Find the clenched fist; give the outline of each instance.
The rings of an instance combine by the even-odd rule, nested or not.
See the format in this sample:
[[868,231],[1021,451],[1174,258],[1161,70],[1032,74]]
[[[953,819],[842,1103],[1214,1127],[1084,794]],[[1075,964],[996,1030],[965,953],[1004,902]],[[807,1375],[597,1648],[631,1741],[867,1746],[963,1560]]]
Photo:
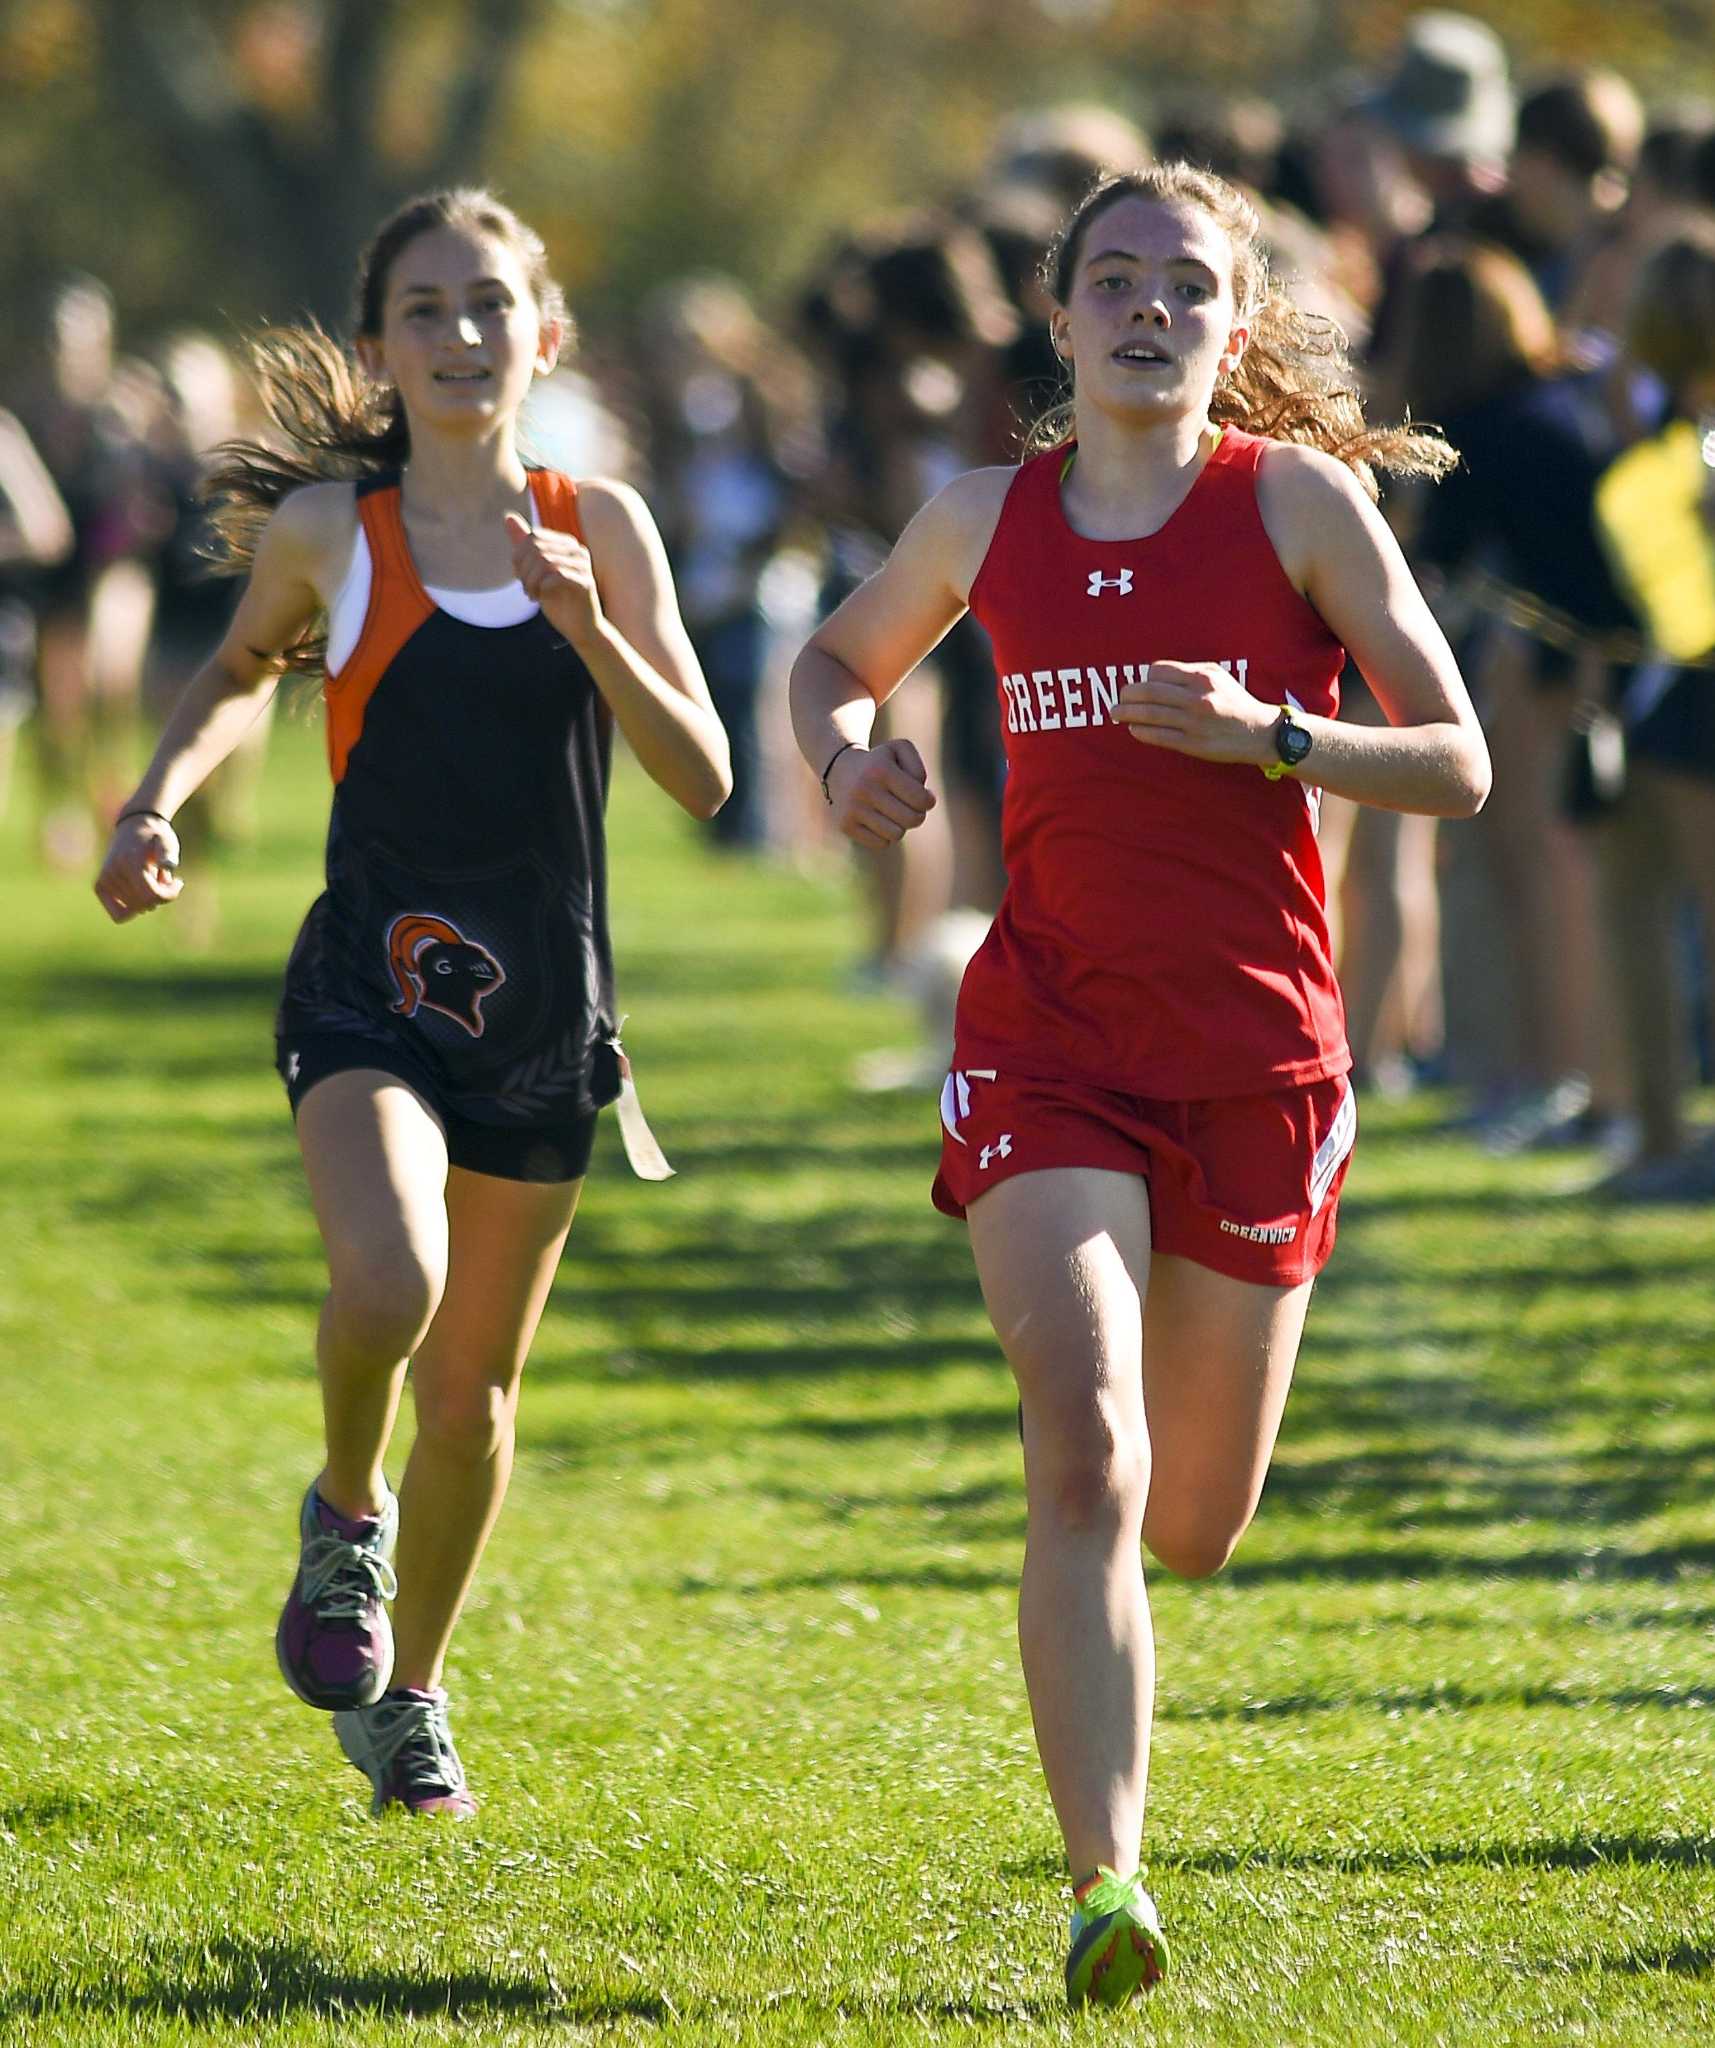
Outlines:
[[542,612],[575,649],[590,645],[600,633],[605,621],[588,548],[576,536],[552,530],[534,530],[515,513],[504,514],[515,572],[527,595],[541,606]]
[[913,743],[900,737],[870,749],[854,745],[841,752],[828,771],[827,786],[839,830],[859,845],[881,850],[900,842],[905,832],[920,825],[938,800],[927,786],[926,767]]

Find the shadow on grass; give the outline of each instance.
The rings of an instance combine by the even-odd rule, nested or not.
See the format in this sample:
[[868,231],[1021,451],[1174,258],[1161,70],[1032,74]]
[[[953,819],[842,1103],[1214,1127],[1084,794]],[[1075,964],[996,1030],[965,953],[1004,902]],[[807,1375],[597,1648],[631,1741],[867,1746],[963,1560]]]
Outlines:
[[1677,1506],[1696,1507],[1708,1498],[1715,1461],[1715,1438],[1661,1448],[1638,1444],[1583,1451],[1535,1450],[1518,1455],[1492,1456],[1452,1441],[1390,1450],[1358,1450],[1346,1455],[1310,1460],[1283,1455],[1270,1470],[1264,1502],[1290,1504],[1299,1510],[1359,1516],[1370,1525],[1479,1526],[1499,1522],[1606,1523],[1640,1521]]
[[919,1442],[928,1434],[963,1441],[982,1441],[995,1437],[1016,1442],[1016,1409],[1004,1396],[992,1406],[947,1408],[930,1406],[870,1415],[833,1416],[820,1414],[785,1417],[767,1426],[775,1433],[812,1436],[835,1444],[857,1444],[898,1435]]
[[1696,1946],[1685,1941],[1664,1949],[1630,1951],[1617,1956],[1598,1957],[1599,1968],[1625,1974],[1646,1975],[1668,1974],[1697,1976],[1715,1974],[1715,1947]]
[[[822,1439],[836,1445],[859,1444],[903,1434],[919,1447],[927,1441],[965,1446],[990,1442],[1017,1444],[1013,1409],[923,1407],[906,1416],[832,1418],[817,1416],[786,1417],[743,1431],[746,1438],[803,1436]],[[586,1430],[532,1426],[520,1440],[526,1455],[576,1470],[593,1465],[612,1466],[616,1444],[627,1441],[597,1418]],[[825,1508],[842,1521],[858,1506],[879,1504],[806,1489],[798,1493],[758,1480],[750,1490],[769,1499],[802,1499],[806,1505]],[[942,1509],[957,1502],[957,1495],[932,1493],[902,1501],[900,1505]],[[848,1361],[835,1350],[825,1359],[827,1370],[840,1370]],[[922,1368],[923,1360],[910,1358],[907,1346],[897,1362]],[[537,1383],[551,1383],[554,1372],[538,1373],[530,1368]],[[781,1367],[801,1374],[813,1369],[802,1358],[795,1367]],[[1022,1492],[1018,1493],[1018,1514],[1022,1514]]]
[[[230,2022],[288,2020],[306,2015],[336,2023],[366,2018],[541,2021],[576,2027],[607,2026],[629,2019],[661,2024],[684,2017],[666,1998],[641,1991],[631,1995],[598,1994],[545,1981],[497,1977],[481,1970],[425,1973],[378,1969],[342,1970],[299,1943],[224,1940],[185,1944],[175,1953],[158,1946],[140,1983],[122,1982],[78,1990],[21,1991],[0,1999],[0,2028],[19,2022],[93,2017],[163,2020],[198,2027]],[[901,2016],[966,2025],[1027,2017],[1033,2009],[1021,2001],[925,1997],[839,2002],[823,2007],[832,2018]]]
[[[1354,1584],[1447,1580],[1638,1581],[1670,1582],[1686,1569],[1715,1567],[1715,1542],[1633,1552],[1586,1549],[1544,1550],[1505,1555],[1388,1549],[1291,1556],[1228,1566],[1221,1576],[1226,1583],[1243,1587],[1323,1581]],[[860,1587],[906,1590],[1016,1590],[1017,1570],[953,1570],[933,1564],[881,1570],[805,1573],[713,1585],[693,1579],[680,1579],[677,1589],[688,1594],[727,1593],[749,1598]],[[1655,1696],[1640,1691],[1633,1704],[1662,1703]],[[1169,1575],[1156,1572],[1157,1581],[1165,1582]]]
[[[1295,1849],[1252,1844],[1239,1848],[1174,1852],[1157,1845],[1151,1860],[1155,1870],[1219,1874],[1258,1870],[1310,1870],[1354,1873],[1426,1871],[1445,1868],[1584,1870],[1646,1866],[1673,1869],[1715,1869],[1715,1838],[1704,1836],[1596,1835],[1538,1840],[1435,1843],[1418,1846]],[[1056,1852],[1049,1852],[1001,1864],[1001,1874],[1014,1879],[1064,1881],[1064,1861]],[[1681,1947],[1661,1955],[1684,1954],[1694,1960],[1678,1967],[1707,1967],[1708,1950]],[[1674,1966],[1662,1960],[1637,1964],[1639,1968]]]
[[1586,1623],[1594,1628],[1639,1631],[1682,1629],[1715,1629],[1715,1606],[1693,1607],[1670,1606],[1666,1607],[1653,1606],[1637,1612],[1593,1612],[1585,1616]]
[[32,993],[41,1014],[54,1017],[62,1026],[99,1021],[111,1029],[101,1048],[66,1053],[62,1067],[66,1074],[104,1081],[144,1073],[152,1080],[204,1081],[267,1071],[272,1059],[272,1019],[278,1003],[285,961],[255,968],[216,966],[190,960],[125,968],[106,975],[74,970],[51,971],[33,982]]
[[110,1820],[113,1808],[112,1803],[75,1790],[55,1789],[0,1805],[0,1832],[37,1833],[68,1824],[86,1824]]
[[1177,1706],[1165,1699],[1157,1708],[1157,1719],[1166,1722],[1257,1721],[1350,1711],[1392,1713],[1517,1708],[1705,1710],[1715,1707],[1715,1686],[1636,1688],[1596,1692],[1543,1684],[1484,1690],[1449,1682],[1420,1688],[1388,1688],[1369,1693],[1285,1695],[1274,1699]]
[[1631,1551],[1595,1547],[1543,1549],[1500,1555],[1414,1549],[1359,1550],[1232,1563],[1222,1575],[1225,1582],[1242,1587],[1313,1581],[1354,1583],[1455,1578],[1517,1580],[1630,1580],[1671,1581],[1686,1569],[1715,1567],[1715,1541]]
[[1451,1867],[1582,1870],[1610,1867],[1715,1869],[1715,1837],[1599,1835],[1531,1841],[1427,1844],[1419,1848],[1295,1850],[1259,1848],[1194,1852],[1186,1856],[1159,1855],[1160,1866],[1212,1873],[1238,1871],[1251,1867],[1369,1872]]
[[[1715,1468],[1714,1439],[1660,1449],[1643,1445],[1587,1452],[1535,1451],[1519,1457],[1483,1456],[1456,1442],[1372,1451],[1314,1460],[1282,1458],[1269,1473],[1263,1511],[1339,1517],[1379,1530],[1480,1528],[1529,1522],[1582,1527],[1638,1522],[1679,1507],[1696,1508],[1708,1499]],[[998,1509],[1009,1526],[1022,1510],[1022,1489],[1011,1481],[955,1492],[905,1488],[841,1489],[832,1500],[824,1490],[771,1487],[769,1496],[821,1506],[841,1519],[866,1510],[934,1509],[963,1517],[973,1530],[991,1525]],[[859,1442],[894,1433],[917,1436],[943,1425],[933,1410],[874,1416],[789,1418],[772,1426],[781,1431]],[[940,1359],[981,1364],[990,1361],[982,1343],[914,1343],[899,1346],[901,1364]],[[836,1347],[829,1350],[828,1365],[887,1367],[895,1347],[864,1347],[854,1354]],[[997,1402],[988,1426],[1006,1430],[1012,1415]],[[967,1417],[961,1434],[979,1435]],[[712,1353],[708,1373],[720,1371]]]
[[416,1973],[401,1969],[343,1968],[297,1942],[223,1939],[171,1948],[161,1943],[150,1952],[140,1982],[120,1981],[72,1992],[56,1989],[15,1994],[0,2002],[0,2021],[95,2013],[177,2021],[195,2025],[226,2020],[267,2020],[309,2014],[330,2018],[383,2015],[415,2018],[546,2017],[577,2023],[610,2022],[630,2018],[661,2022],[672,2016],[665,2000],[641,1992],[632,1996],[589,1995],[522,1978],[496,1976],[480,1970]]
[[996,1573],[936,1564],[884,1573],[863,1572],[798,1574],[762,1581],[712,1580],[689,1574],[680,1576],[672,1588],[682,1596],[717,1596],[749,1599],[804,1592],[839,1592],[854,1587],[985,1593],[1000,1590],[1016,1593],[1018,1578],[1016,1570]]
[[[844,1285],[767,1285],[736,1263],[730,1285],[586,1284],[575,1270],[567,1276],[565,1291],[550,1304],[549,1322],[563,1320],[576,1332],[580,1317],[596,1309],[620,1319],[659,1320],[669,1309],[691,1332],[698,1321],[724,1318],[780,1320],[789,1326],[781,1346],[745,1351],[690,1337],[682,1344],[630,1343],[626,1354],[657,1378],[677,1378],[717,1371],[729,1376],[748,1369],[767,1377],[791,1367],[791,1360],[846,1355],[884,1366],[919,1367],[911,1339],[848,1340],[819,1326],[899,1301],[907,1290],[914,1308],[963,1307],[974,1301],[974,1288],[947,1279],[901,1282],[895,1271],[872,1271]],[[937,1339],[929,1348],[937,1355],[976,1355],[1002,1369],[994,1344],[976,1338]],[[756,1361],[749,1367],[728,1363],[734,1357]]]

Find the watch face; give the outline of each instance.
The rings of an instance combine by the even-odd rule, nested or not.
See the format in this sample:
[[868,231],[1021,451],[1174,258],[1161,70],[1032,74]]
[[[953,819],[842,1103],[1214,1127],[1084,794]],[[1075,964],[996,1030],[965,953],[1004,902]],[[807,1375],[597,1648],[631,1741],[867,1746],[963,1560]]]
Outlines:
[[1296,765],[1302,762],[1311,750],[1313,740],[1310,731],[1284,716],[1276,725],[1274,734],[1277,753],[1288,765]]

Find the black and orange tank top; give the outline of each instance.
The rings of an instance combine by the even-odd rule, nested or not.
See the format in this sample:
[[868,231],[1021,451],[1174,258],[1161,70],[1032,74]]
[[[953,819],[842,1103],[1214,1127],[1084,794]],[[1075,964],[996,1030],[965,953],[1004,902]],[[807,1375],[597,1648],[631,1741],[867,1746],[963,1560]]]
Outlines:
[[[371,574],[368,601],[356,644],[326,684],[328,755],[334,783],[325,890],[308,914],[287,970],[281,1032],[343,1030],[404,1042],[434,1077],[448,1108],[479,1121],[505,1124],[568,1120],[617,1097],[620,1081],[606,886],[604,813],[611,755],[611,718],[585,665],[538,609],[508,625],[478,624],[452,614],[423,584],[409,551],[396,472],[358,485],[357,507]],[[529,478],[541,526],[580,534],[575,484],[541,469]]]

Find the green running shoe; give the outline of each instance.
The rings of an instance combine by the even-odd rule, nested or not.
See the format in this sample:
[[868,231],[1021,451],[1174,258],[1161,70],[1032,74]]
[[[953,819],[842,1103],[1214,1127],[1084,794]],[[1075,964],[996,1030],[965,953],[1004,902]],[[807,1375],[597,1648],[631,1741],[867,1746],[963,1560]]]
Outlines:
[[1168,1968],[1169,1957],[1156,1906],[1141,1881],[1142,1872],[1123,1879],[1103,1865],[1071,1917],[1071,1947],[1064,1970],[1069,2005],[1092,2003],[1116,2007],[1153,1988]]

